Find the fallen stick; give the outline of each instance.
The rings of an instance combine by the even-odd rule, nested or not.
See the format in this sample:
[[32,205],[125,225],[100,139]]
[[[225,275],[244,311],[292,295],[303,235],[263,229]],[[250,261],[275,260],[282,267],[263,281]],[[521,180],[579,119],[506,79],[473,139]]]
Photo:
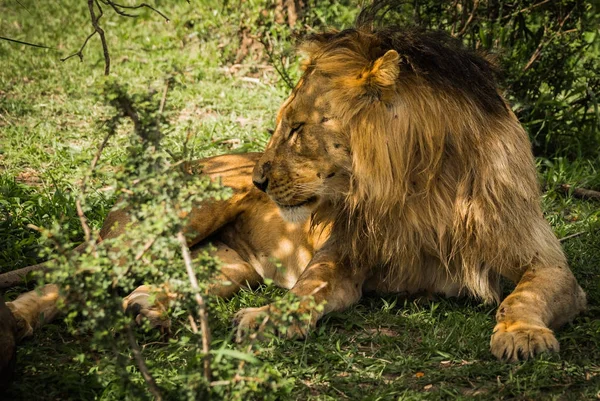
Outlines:
[[591,199],[600,201],[600,192],[598,191],[583,188],[575,187],[569,184],[563,184],[558,188],[564,193],[570,194],[573,196],[582,199]]

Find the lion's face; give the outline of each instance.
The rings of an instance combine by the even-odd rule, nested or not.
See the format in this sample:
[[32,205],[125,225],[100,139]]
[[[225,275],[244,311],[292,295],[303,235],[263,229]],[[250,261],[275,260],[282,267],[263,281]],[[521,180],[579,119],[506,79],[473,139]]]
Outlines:
[[331,107],[327,99],[327,78],[307,72],[278,112],[276,129],[262,157],[254,168],[253,181],[258,188],[266,192],[279,207],[285,218],[291,221],[300,221],[308,218],[319,202],[345,194],[348,190],[350,173],[352,163],[349,147],[349,140],[339,119],[331,113]]

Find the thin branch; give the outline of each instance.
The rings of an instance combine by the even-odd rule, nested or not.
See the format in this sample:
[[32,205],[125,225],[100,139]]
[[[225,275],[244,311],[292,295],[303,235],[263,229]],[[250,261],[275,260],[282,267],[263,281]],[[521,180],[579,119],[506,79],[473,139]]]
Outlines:
[[544,0],[540,2],[524,8],[515,12],[511,14],[509,14],[503,17],[503,19],[507,19],[518,15],[531,10],[538,7],[551,1],[552,0]]
[[[271,44],[266,42],[262,37],[256,37],[259,41],[264,47],[268,57],[271,64],[278,74],[283,80],[290,90],[294,88],[294,84],[291,78],[285,69],[285,68],[280,69],[275,61]],[[268,40],[270,40],[267,35]],[[281,65],[283,68],[283,63]]]
[[588,189],[584,188],[573,187],[572,185],[568,184],[563,184],[558,188],[564,193],[570,194],[577,198],[583,199],[587,199],[600,200],[600,192],[598,191]]
[[[99,161],[101,155],[108,142],[108,141],[114,132],[110,130],[104,138],[93,159],[92,160],[90,167],[90,174],[94,171],[98,161]],[[82,190],[84,190],[85,189],[86,179],[88,177],[84,177],[82,184]]]
[[[541,39],[540,42],[527,63],[523,69],[523,72],[527,71],[534,63],[538,58],[540,56],[541,52],[542,49],[545,44],[545,40]],[[542,39],[545,35],[547,30],[545,26],[544,28],[544,32],[542,35]]]
[[178,231],[177,238],[180,244],[186,270],[192,288],[195,292],[195,299],[198,305],[198,314],[200,321],[200,325],[202,336],[202,345],[204,356],[204,376],[209,383],[211,379],[210,362],[210,332],[208,324],[208,318],[205,301],[200,293],[200,289],[192,266],[192,262],[187,242],[183,231]]
[[61,58],[62,63],[63,62],[75,56],[78,56],[81,62],[83,61],[83,53],[82,53],[88,42],[90,38],[97,34],[97,31],[93,31],[90,35],[88,35],[80,49],[77,52],[70,55],[64,58]]
[[[129,14],[123,11],[122,9],[134,9],[147,8],[162,16],[168,23],[170,20],[166,15],[152,6],[145,3],[133,6],[123,5],[116,3],[111,0],[87,0],[91,21],[94,31],[88,35],[80,49],[76,52],[60,60],[63,62],[73,57],[78,56],[81,62],[83,59],[83,52],[88,42],[94,35],[98,34],[100,38],[103,50],[103,54],[105,63],[105,75],[109,75],[110,71],[110,55],[104,31],[99,25],[99,21],[103,15],[103,11],[100,3],[110,6],[118,15],[134,18],[139,15]],[[0,39],[8,40],[37,47],[45,47],[47,46],[35,45],[0,37]],[[98,13],[97,15],[94,9],[94,5],[98,8]]]
[[23,8],[31,15],[32,15],[29,9],[26,7],[25,6],[20,0],[14,0]]
[[[103,151],[114,131],[109,131],[105,136],[98,149],[94,157],[91,162],[89,171],[83,178],[80,186],[81,196],[83,196],[85,192],[87,183],[87,178],[92,174]],[[85,241],[87,243],[91,243],[91,230],[87,222],[87,219],[84,213],[82,206],[81,197],[76,200],[76,209],[82,228],[83,228]],[[97,251],[95,243],[92,244],[94,252],[97,257]]]
[[554,40],[554,38],[561,34],[562,29],[565,23],[571,15],[575,8],[574,6],[560,22],[557,31],[545,41],[543,39],[546,33],[546,27],[544,27],[544,32],[538,46],[532,55],[528,62],[523,69],[523,72],[527,71],[537,60],[541,54],[542,48]]
[[0,40],[3,40],[19,44],[27,45],[27,46],[39,48],[53,49],[53,48],[43,45],[30,43],[28,42],[21,41],[14,39],[9,38],[0,36]]
[[154,243],[156,239],[156,237],[153,237],[146,242],[143,247],[138,253],[135,257],[135,261],[139,261],[146,252],[151,248]]
[[133,331],[132,327],[133,323],[127,326],[127,335],[129,342],[134,358],[141,373],[143,377],[156,401],[162,401],[162,396],[159,389],[144,360],[140,350],[139,346],[136,341]]
[[[78,199],[76,201],[76,210],[81,224],[84,231],[85,242],[90,244],[91,240],[91,230],[88,224],[87,223],[87,218],[86,218],[82,208],[81,201],[82,200]],[[93,245],[95,251],[95,245]]]
[[165,19],[166,22],[169,22],[170,20],[167,16],[157,9],[150,5],[146,3],[142,3],[138,5],[132,6],[123,5],[116,3],[111,0],[100,0],[105,4],[110,5],[119,15],[129,17],[137,17],[138,15],[127,14],[118,8],[129,9],[134,9],[147,8],[153,11],[158,14]]
[[474,0],[473,7],[469,16],[467,20],[462,28],[456,35],[456,37],[461,37],[466,31],[468,27],[471,23],[473,21],[474,17],[479,5],[479,0]]
[[164,108],[166,104],[167,96],[169,88],[170,79],[167,79],[165,85],[159,107],[158,113],[159,115],[163,114]]
[[[97,0],[88,0],[88,7],[90,14],[92,24],[95,30],[99,34],[102,45],[105,62],[105,75],[109,75],[110,71],[110,57],[104,31],[99,25],[98,21],[102,17],[103,13],[102,9],[99,4]],[[96,14],[94,10],[94,3],[97,6],[100,14],[96,18]]]
[[559,239],[559,242],[564,242],[572,238],[573,238],[577,237],[586,233],[588,231],[582,231],[571,234]]

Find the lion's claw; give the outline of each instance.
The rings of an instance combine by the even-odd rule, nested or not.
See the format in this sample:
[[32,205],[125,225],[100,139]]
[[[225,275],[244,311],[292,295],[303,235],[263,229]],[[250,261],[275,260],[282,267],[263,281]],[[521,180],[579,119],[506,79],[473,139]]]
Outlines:
[[161,332],[169,332],[170,330],[171,322],[165,307],[162,303],[155,299],[154,302],[151,302],[151,293],[140,287],[123,299],[123,308],[125,312],[134,316],[137,324],[141,325],[145,319],[149,321],[150,325],[155,328],[159,328]]
[[502,322],[496,325],[493,332],[490,343],[491,351],[498,359],[510,362],[516,362],[520,360],[526,360],[545,352],[559,352],[559,344],[551,330],[543,326],[519,322],[514,322],[510,324]]
[[251,336],[255,333],[258,340],[263,340],[265,332],[269,331],[277,336],[289,339],[302,339],[306,337],[310,328],[308,323],[294,320],[292,323],[286,323],[285,326],[280,325],[278,326],[276,321],[271,321],[270,325],[265,324],[269,321],[264,319],[269,316],[269,305],[258,308],[246,308],[242,309],[235,314],[233,321],[237,327],[236,332],[236,342],[240,343]]
[[262,339],[262,334],[259,330],[262,322],[268,314],[268,306],[264,307],[256,308],[245,308],[238,311],[235,315],[233,321],[237,328],[236,331],[236,342],[243,342],[244,339],[249,337],[252,333],[256,333],[259,340]]

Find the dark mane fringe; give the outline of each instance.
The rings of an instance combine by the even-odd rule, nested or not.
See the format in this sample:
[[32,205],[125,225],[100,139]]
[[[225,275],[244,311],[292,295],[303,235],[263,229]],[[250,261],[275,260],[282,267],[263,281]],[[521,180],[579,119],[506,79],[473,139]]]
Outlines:
[[314,213],[314,223],[331,223],[332,238],[339,243],[342,259],[356,270],[373,268],[391,288],[438,288],[447,282],[488,302],[499,301],[499,277],[530,265],[567,266],[559,243],[542,215],[539,203],[539,186],[527,134],[499,93],[495,82],[496,68],[490,61],[468,50],[459,42],[440,32],[426,32],[420,29],[391,27],[378,29],[363,25],[352,29],[313,35],[301,46],[310,58],[303,78],[309,83],[313,75],[323,77],[318,90],[327,96],[332,112],[345,128],[352,154],[352,169],[348,192],[334,204],[324,204]]
[[401,75],[408,73],[418,75],[435,87],[460,92],[472,99],[488,112],[497,113],[506,110],[506,105],[498,93],[496,79],[500,72],[497,66],[483,54],[479,54],[468,49],[458,40],[441,31],[426,31],[417,27],[403,28],[395,26],[373,29],[364,24],[356,28],[347,29],[339,32],[329,32],[310,35],[306,37],[305,41],[319,43],[322,53],[328,53],[336,49],[345,48],[358,53],[372,63],[389,50],[396,50],[401,56],[400,63]]

